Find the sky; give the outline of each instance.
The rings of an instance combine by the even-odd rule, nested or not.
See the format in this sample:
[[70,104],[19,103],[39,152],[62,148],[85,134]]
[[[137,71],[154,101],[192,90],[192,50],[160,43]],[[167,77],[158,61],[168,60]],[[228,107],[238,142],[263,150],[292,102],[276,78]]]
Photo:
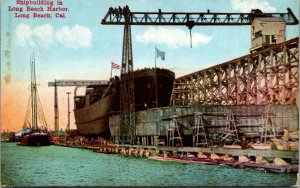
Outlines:
[[[17,4],[18,0],[1,0],[1,130],[18,131],[23,126],[30,92],[29,88],[30,78],[30,57],[33,50],[35,55],[38,89],[47,122],[51,129],[54,130],[54,87],[48,87],[48,82],[63,79],[94,80],[108,80],[110,76],[110,70],[111,62],[121,64],[123,32],[123,26],[101,25],[101,21],[110,6],[115,7],[128,5],[131,11],[156,11],[160,9],[164,12],[206,12],[208,8],[212,12],[249,12],[253,9],[260,9],[264,12],[287,12],[287,8],[290,7],[299,20],[299,0],[184,0],[116,0],[112,1],[106,0],[60,0],[63,4],[59,6],[69,9],[65,12],[65,18],[55,18],[55,11],[50,18],[20,18],[15,15],[34,13],[26,10],[26,6]],[[249,53],[250,44],[250,26],[195,26],[192,31],[194,47],[190,48],[189,29],[184,26],[132,26],[132,41],[134,69],[146,67],[154,67],[155,57],[155,47],[166,53],[165,62],[157,58],[157,66],[173,70],[177,77],[219,64]],[[71,104],[71,128],[75,128],[73,109],[73,97],[74,87],[58,87],[60,128],[64,130],[67,124],[67,92],[71,92],[70,98]],[[297,26],[287,26],[286,38],[290,39],[299,36],[299,25]],[[51,0],[55,2],[53,7],[57,7],[57,0]],[[17,11],[19,7],[23,7],[23,12]],[[45,11],[47,6],[41,6]],[[112,72],[118,76],[118,71]],[[30,2],[27,0],[22,0],[21,2]],[[83,88],[79,92],[84,93]],[[40,6],[30,5],[37,8]]]

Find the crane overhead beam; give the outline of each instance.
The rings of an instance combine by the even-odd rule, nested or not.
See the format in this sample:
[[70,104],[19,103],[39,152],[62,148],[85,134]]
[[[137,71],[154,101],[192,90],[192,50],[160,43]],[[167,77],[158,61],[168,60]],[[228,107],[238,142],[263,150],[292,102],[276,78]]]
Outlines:
[[57,80],[53,82],[48,82],[48,87],[61,86],[63,87],[68,86],[81,86],[98,85],[108,85],[109,80]]
[[[126,9],[116,9],[110,8],[101,23],[101,24],[114,25],[126,25],[124,24],[133,25],[184,25],[189,27],[205,25],[231,25],[251,25],[251,21],[256,17],[275,17],[280,18],[285,21],[287,25],[296,25],[300,22],[298,20],[290,8],[287,8],[287,13],[264,13],[258,9],[254,10],[250,13],[231,13],[209,12],[209,10],[206,12],[161,12],[161,9],[157,12],[137,12],[123,11]],[[125,14],[129,15],[129,21],[125,21]]]

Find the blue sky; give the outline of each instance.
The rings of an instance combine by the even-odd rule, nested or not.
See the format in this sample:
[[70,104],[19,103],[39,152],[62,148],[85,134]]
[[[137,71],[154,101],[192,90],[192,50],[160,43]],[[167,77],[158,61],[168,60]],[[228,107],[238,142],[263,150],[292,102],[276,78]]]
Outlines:
[[[132,11],[156,11],[160,9],[166,11],[205,12],[208,8],[212,12],[249,12],[251,8],[259,8],[266,12],[287,12],[286,8],[290,7],[294,13],[299,19],[299,0],[193,0],[137,0],[133,1],[117,0],[63,0],[63,6],[69,9],[64,19],[26,19],[14,18],[14,12],[8,12],[8,6],[16,4],[16,0],[1,0],[1,92],[2,100],[8,100],[3,97],[6,91],[22,86],[26,89],[19,89],[27,96],[30,77],[30,66],[29,62],[31,51],[35,51],[37,77],[42,100],[45,101],[48,115],[47,119],[52,125],[53,117],[53,88],[47,88],[47,82],[56,79],[108,79],[110,72],[110,61],[120,64],[121,60],[123,30],[123,26],[100,25],[101,21],[110,6],[114,7],[128,5]],[[177,77],[217,64],[224,62],[249,53],[250,43],[250,26],[212,26],[194,27],[192,31],[194,39],[193,48],[189,48],[189,30],[184,26],[173,27],[169,26],[160,27],[154,26],[132,26],[133,54],[134,69],[154,66],[154,50],[155,46],[166,53],[166,61],[157,60],[157,66],[172,69]],[[287,26],[287,39],[299,36],[299,26]],[[64,104],[67,96],[61,95],[59,103]],[[61,94],[68,90],[73,91],[73,88],[64,89],[60,88]],[[10,81],[4,82],[4,76],[9,76]],[[62,125],[66,120],[62,113]],[[65,114],[65,105],[60,107]],[[13,112],[16,107],[12,106],[10,110]],[[9,50],[10,56],[4,56]]]

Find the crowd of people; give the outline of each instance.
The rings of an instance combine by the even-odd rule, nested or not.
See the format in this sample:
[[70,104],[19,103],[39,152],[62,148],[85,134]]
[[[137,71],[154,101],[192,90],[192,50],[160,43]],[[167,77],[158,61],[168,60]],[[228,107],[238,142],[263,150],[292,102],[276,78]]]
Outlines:
[[128,5],[124,6],[122,9],[119,5],[119,7],[114,7],[116,8],[110,7],[109,9],[109,13],[110,13],[117,16],[124,14],[124,15],[130,12]]

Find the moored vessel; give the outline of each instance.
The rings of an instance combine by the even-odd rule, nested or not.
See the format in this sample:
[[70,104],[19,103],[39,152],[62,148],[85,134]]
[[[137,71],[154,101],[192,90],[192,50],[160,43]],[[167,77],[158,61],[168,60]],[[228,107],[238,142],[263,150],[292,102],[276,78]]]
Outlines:
[[50,145],[51,142],[49,133],[41,130],[30,130],[29,132],[21,135],[20,138],[20,143],[19,141],[18,145],[27,146],[46,146]]
[[[120,81],[119,77],[114,77],[107,84],[95,85],[91,85],[86,87],[85,95],[81,96],[76,95],[76,90],[74,100],[75,105],[74,114],[78,133],[88,137],[101,136],[105,138],[110,138],[109,123],[109,115],[120,112]],[[169,103],[172,91],[175,73],[167,69],[157,68],[144,68],[133,72],[134,76],[134,85],[136,110],[138,111],[151,108],[167,106]]]
[[16,145],[29,146],[45,146],[50,145],[51,142],[50,137],[50,133],[48,132],[46,120],[42,109],[40,100],[38,94],[36,80],[35,64],[35,60],[34,53],[33,53],[30,60],[31,66],[31,83],[30,85],[31,93],[29,102],[25,117],[25,121],[23,127],[23,129],[15,134],[15,136],[21,141]]

